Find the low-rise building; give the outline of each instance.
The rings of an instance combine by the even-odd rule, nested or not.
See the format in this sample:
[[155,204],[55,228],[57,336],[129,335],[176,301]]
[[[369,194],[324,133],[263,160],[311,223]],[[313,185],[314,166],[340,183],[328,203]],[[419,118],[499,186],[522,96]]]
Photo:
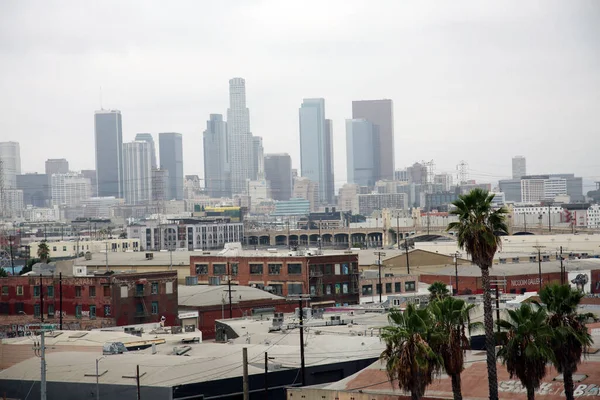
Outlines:
[[[59,240],[53,241],[51,240],[45,241],[50,251],[49,255],[50,259],[77,257],[83,253],[118,252],[136,252],[140,251],[140,240],[135,238],[120,239],[90,240],[76,238],[72,238],[68,240]],[[32,251],[32,255],[36,253],[38,248],[42,241],[36,241],[29,244]]]
[[374,211],[386,208],[395,209],[408,209],[408,197],[403,193],[387,193],[383,194],[377,193],[372,194],[361,194],[357,195],[358,199],[359,213],[363,215],[371,215]]
[[[419,280],[418,275],[395,275],[392,273],[386,273],[382,272],[381,282],[382,288],[381,294],[382,301],[386,301],[390,296],[409,293],[416,293],[418,288]],[[379,272],[376,268],[375,270],[365,270],[361,273],[360,280],[360,304],[375,303],[379,302]]]

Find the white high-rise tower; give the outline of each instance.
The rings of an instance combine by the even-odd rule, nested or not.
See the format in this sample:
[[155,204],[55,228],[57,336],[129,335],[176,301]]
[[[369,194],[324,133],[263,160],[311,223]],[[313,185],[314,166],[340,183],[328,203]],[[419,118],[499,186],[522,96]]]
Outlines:
[[251,180],[255,179],[254,143],[250,130],[249,115],[249,111],[246,105],[245,79],[241,78],[232,78],[229,83],[230,106],[227,113],[228,149],[229,147],[231,178],[232,194],[241,194],[247,192],[247,180]]
[[151,201],[152,185],[152,145],[146,141],[135,141],[123,144],[124,174],[124,196],[127,204],[144,204]]

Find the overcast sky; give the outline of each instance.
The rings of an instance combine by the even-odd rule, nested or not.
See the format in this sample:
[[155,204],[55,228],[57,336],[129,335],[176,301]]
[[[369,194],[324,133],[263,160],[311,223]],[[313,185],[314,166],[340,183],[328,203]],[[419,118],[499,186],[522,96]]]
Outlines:
[[237,75],[246,79],[252,134],[264,137],[265,152],[289,152],[299,169],[298,108],[303,98],[324,97],[327,117],[333,120],[336,187],[346,180],[344,119],[351,117],[351,100],[389,98],[394,101],[396,169],[420,160],[435,160],[437,171],[455,172],[460,159],[468,162],[471,178],[487,182],[510,176],[512,155],[526,155],[529,173],[574,172],[588,181],[600,180],[600,1],[444,1],[324,0],[98,1],[0,0],[0,141],[20,141],[23,172],[43,171],[46,158],[67,158],[73,170],[94,168],[93,114],[100,106],[100,86],[105,107],[123,111],[123,141],[131,141],[137,132],[151,132],[157,141],[159,131],[174,131],[183,133],[185,174],[203,174],[202,135],[209,113],[225,113],[228,106],[228,80]]

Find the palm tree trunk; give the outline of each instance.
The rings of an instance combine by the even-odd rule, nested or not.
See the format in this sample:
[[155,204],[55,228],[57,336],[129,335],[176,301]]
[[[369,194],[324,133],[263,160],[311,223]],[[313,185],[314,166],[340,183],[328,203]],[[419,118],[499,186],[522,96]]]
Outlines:
[[563,373],[563,378],[564,384],[565,396],[567,400],[574,400],[574,385],[573,380],[572,371],[564,368]]
[[489,396],[489,400],[498,400],[498,391],[497,370],[495,348],[495,343],[493,321],[492,303],[490,289],[490,283],[489,270],[488,266],[480,266],[482,275],[484,310],[484,321],[486,341],[487,364],[488,374]]
[[418,393],[413,391],[412,393],[411,391],[411,400],[420,400],[421,398],[421,397]]
[[462,400],[461,383],[461,377],[460,373],[456,374],[452,374],[451,377],[452,384],[452,388],[454,399],[455,400]]
[[527,399],[530,400],[534,400],[535,398],[535,390],[533,386],[529,385],[527,387]]

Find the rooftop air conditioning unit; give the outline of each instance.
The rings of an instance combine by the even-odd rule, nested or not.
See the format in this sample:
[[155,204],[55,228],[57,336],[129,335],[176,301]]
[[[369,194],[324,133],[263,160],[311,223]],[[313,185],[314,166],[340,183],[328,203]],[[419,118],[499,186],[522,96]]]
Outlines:
[[146,253],[145,256],[146,260],[152,260],[153,258],[153,253]]
[[185,277],[185,285],[187,286],[191,286],[198,285],[198,277],[196,276],[189,276]]
[[88,251],[89,252],[86,252],[84,256],[85,260],[92,260],[92,253]]

